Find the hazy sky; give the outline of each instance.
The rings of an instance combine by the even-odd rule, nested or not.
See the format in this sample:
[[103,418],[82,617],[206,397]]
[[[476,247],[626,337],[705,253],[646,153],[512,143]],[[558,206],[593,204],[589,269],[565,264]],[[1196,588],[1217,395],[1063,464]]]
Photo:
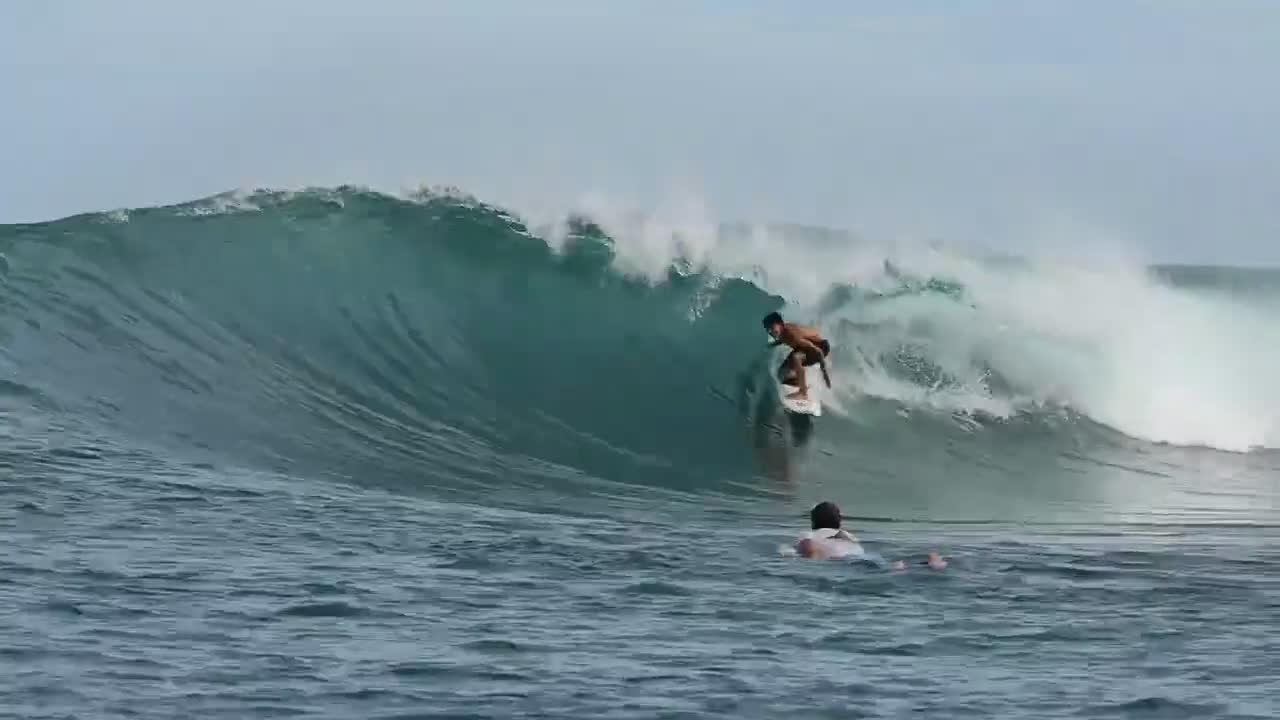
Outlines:
[[218,2],[15,0],[0,5],[0,222],[45,219],[84,210],[180,201],[238,187],[359,183],[392,189],[421,183],[457,185],[491,201],[556,205],[590,191],[643,207],[670,195],[697,195],[722,219],[779,220],[849,227],[875,237],[939,239],[1022,251],[1112,242],[1142,249],[1157,260],[1280,264],[1280,2],[1152,0],[861,2],[466,0]]

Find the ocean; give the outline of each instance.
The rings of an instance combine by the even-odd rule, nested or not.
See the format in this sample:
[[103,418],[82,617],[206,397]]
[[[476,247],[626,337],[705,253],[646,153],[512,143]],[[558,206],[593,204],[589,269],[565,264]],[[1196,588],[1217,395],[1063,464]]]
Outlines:
[[[1271,718],[1280,705],[1280,270],[1150,266],[1123,258],[1006,258],[941,245],[889,248],[838,230],[667,220],[620,212],[536,220],[448,189],[396,196],[348,188],[231,193],[173,206],[95,213],[0,229],[0,716],[27,718],[884,718]],[[834,347],[824,415],[808,425],[780,414],[761,317],[772,310],[821,328]],[[868,555],[857,561],[803,561],[787,551],[820,500],[837,501]],[[929,550],[948,558],[945,571],[919,564]]]

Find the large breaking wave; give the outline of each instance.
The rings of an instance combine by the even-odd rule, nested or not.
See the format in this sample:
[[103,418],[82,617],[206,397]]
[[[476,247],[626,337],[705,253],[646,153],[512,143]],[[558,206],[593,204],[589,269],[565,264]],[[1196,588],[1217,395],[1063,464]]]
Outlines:
[[[772,308],[823,327],[835,344],[836,396],[817,433],[834,447],[860,433],[924,432],[920,422],[1013,436],[1036,422],[1052,432],[1114,432],[1149,441],[1236,450],[1280,445],[1280,331],[1273,319],[1280,306],[1280,282],[1273,274],[1197,269],[1155,270],[1128,263],[1078,265],[978,257],[943,248],[887,249],[831,230],[723,225],[692,213],[676,218],[623,214],[600,206],[546,222],[527,220],[455,192],[424,192],[408,197],[341,189],[225,195],[178,206],[83,215],[47,223],[0,226],[3,401],[12,437],[34,413],[67,426],[92,425],[147,442],[234,457],[242,462],[355,476],[374,472],[415,483],[425,476],[490,486],[496,479],[550,484],[567,472],[611,480],[683,485],[699,477],[730,477],[754,466],[741,418],[765,414],[761,316]],[[855,421],[867,404],[877,408],[873,423]]]

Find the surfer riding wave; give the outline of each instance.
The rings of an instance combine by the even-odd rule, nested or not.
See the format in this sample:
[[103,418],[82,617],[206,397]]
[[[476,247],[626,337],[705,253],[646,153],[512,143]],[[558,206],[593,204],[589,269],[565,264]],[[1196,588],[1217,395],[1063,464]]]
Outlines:
[[773,312],[763,318],[762,323],[772,340],[771,347],[775,347],[785,344],[793,348],[778,369],[777,376],[780,383],[796,387],[796,391],[786,397],[793,399],[808,399],[808,389],[805,368],[815,364],[819,365],[826,387],[831,387],[826,361],[831,351],[830,343],[822,337],[820,332],[815,328],[785,322],[779,312]]

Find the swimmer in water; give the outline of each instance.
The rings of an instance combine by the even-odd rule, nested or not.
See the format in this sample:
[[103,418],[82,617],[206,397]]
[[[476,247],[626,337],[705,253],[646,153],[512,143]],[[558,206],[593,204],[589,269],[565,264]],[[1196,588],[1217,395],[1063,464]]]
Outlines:
[[862,555],[863,551],[857,538],[842,528],[842,515],[837,505],[827,500],[815,506],[810,513],[811,531],[796,542],[795,549],[799,556],[811,559],[830,559]]
[[[841,527],[843,518],[840,510],[834,502],[824,501],[815,506],[810,513],[811,531],[797,540],[794,546],[797,555],[804,558],[818,560],[862,557],[866,554],[857,538]],[[930,551],[919,564],[940,571],[947,567],[947,562],[937,551]],[[907,563],[901,559],[890,564],[890,569],[896,572],[901,572],[907,570]]]

